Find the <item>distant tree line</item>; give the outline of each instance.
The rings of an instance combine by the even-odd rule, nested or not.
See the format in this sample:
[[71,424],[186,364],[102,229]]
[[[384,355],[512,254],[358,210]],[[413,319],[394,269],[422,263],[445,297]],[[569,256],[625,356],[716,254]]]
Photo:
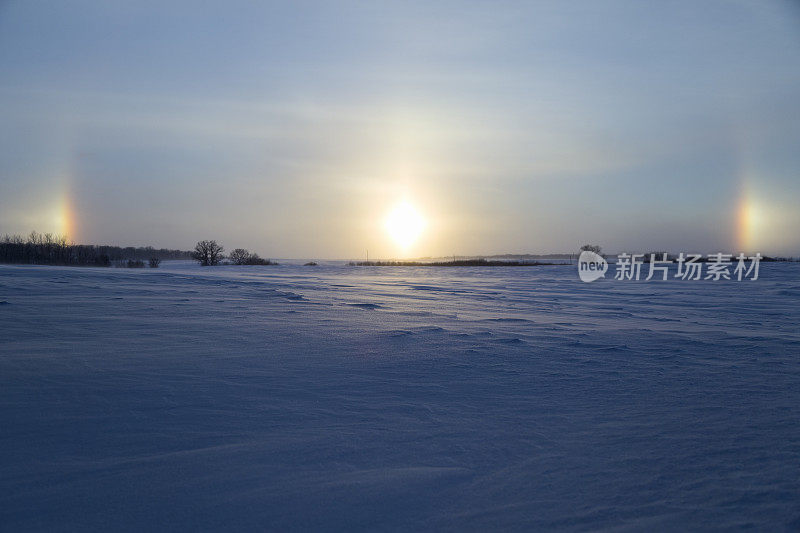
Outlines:
[[467,259],[461,260],[455,259],[451,261],[431,261],[427,262],[419,261],[372,261],[348,262],[348,266],[423,266],[446,267],[495,267],[518,266],[543,266],[554,265],[554,263],[535,261],[518,261],[488,260],[483,257],[478,259]]
[[189,251],[165,249],[156,249],[152,247],[123,247],[103,245],[84,245],[70,243],[65,236],[33,232],[26,237],[5,234],[0,242],[0,263],[55,265],[90,266],[113,266],[122,265],[134,267],[144,266],[144,260],[150,261],[150,267],[157,267],[161,260],[193,258]]

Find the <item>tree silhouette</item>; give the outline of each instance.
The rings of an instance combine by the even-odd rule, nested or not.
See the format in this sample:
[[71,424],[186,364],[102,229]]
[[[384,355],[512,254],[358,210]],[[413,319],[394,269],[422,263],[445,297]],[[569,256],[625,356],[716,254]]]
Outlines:
[[598,245],[586,244],[582,246],[581,245],[579,252],[588,251],[593,252],[597,254],[602,256],[602,248]]
[[4,235],[0,240],[0,263],[90,266],[109,266],[113,263],[130,259],[156,258],[160,259],[187,259],[193,256],[188,251],[161,249],[155,249],[151,247],[123,247],[104,245],[84,245],[71,243],[65,236],[33,232],[26,237],[15,235]]
[[229,258],[234,265],[273,265],[277,263],[274,263],[268,259],[262,259],[258,254],[249,252],[249,250],[239,248],[234,250],[229,254]]
[[193,252],[193,258],[199,262],[201,266],[210,266],[217,265],[222,258],[222,254],[225,249],[213,240],[204,240],[197,243]]
[[247,249],[237,248],[232,251],[229,255],[229,258],[231,262],[237,265],[242,265],[246,264],[250,257],[250,253]]

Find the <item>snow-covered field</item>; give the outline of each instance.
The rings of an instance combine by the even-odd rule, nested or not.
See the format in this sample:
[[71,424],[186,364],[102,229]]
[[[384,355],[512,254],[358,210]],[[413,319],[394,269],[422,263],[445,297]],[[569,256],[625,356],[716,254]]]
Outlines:
[[764,264],[756,282],[579,282],[575,266],[520,268],[373,268],[342,265],[204,268],[176,261],[151,270],[0,266],[0,530],[188,530],[222,528],[245,530],[592,529],[724,529],[749,526],[761,530],[800,529],[800,264]]

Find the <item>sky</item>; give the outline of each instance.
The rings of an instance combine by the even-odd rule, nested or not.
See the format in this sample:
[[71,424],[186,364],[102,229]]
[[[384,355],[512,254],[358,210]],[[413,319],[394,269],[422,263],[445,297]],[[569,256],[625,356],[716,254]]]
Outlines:
[[800,256],[800,4],[788,1],[584,2],[137,2],[0,0],[0,234],[36,231],[66,234],[75,242],[191,249],[199,239],[215,239],[227,248],[246,247],[266,257],[335,259],[569,252],[588,242],[602,245],[605,251],[750,252]]

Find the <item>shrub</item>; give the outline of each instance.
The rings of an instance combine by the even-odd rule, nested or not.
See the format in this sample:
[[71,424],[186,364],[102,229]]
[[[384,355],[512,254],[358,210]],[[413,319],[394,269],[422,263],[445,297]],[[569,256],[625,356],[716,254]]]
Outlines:
[[582,246],[581,245],[579,252],[588,251],[596,253],[598,255],[603,256],[601,246],[598,245],[586,244]]
[[248,259],[246,263],[248,265],[274,265],[278,263],[273,262],[269,259],[263,259],[258,256],[258,254],[253,253]]
[[255,253],[251,253],[246,249],[239,248],[234,250],[229,254],[229,258],[232,264],[239,265],[271,265],[276,264],[267,259],[262,259]]

